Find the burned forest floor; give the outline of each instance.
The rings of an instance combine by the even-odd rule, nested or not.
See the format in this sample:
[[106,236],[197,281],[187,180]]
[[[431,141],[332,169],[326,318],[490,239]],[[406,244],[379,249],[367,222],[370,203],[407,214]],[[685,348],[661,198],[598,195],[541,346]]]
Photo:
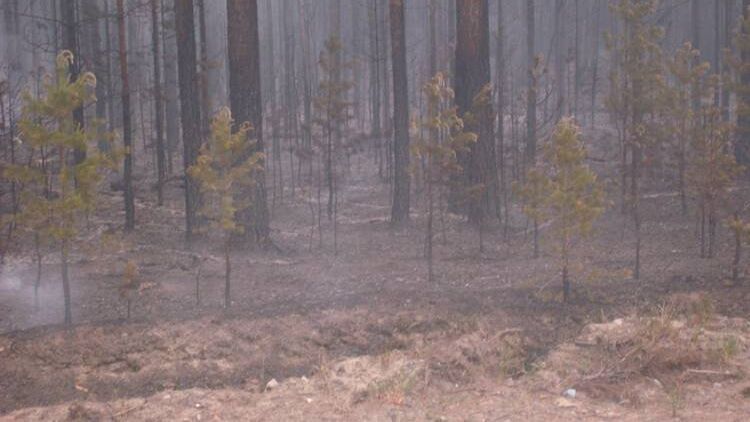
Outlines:
[[[506,234],[495,221],[485,227],[481,252],[477,232],[460,217],[448,213],[437,223],[434,282],[428,282],[423,250],[425,220],[421,198],[415,195],[411,222],[397,229],[390,225],[389,186],[379,179],[370,154],[353,155],[340,193],[336,242],[323,205],[322,236],[316,231],[317,189],[286,184],[283,196],[269,194],[274,248],[233,250],[232,305],[223,310],[223,260],[219,241],[208,235],[188,246],[184,242],[182,201],[179,182],[170,182],[164,206],[156,206],[150,179],[137,181],[137,231],[121,236],[122,208],[120,192],[103,191],[101,208],[90,216],[72,255],[73,328],[59,326],[63,315],[58,256],[51,252],[44,256],[38,310],[34,300],[35,265],[30,245],[23,244],[6,259],[0,282],[0,420],[662,420],[673,417],[689,420],[744,420],[750,412],[750,279],[737,286],[729,282],[734,243],[727,228],[720,225],[715,258],[700,258],[694,204],[687,215],[681,214],[679,198],[671,187],[654,184],[643,198],[643,264],[641,280],[632,279],[633,241],[630,218],[620,213],[615,187],[611,207],[595,225],[595,235],[575,243],[572,300],[562,304],[558,257],[547,226],[542,226],[542,256],[534,260],[531,231],[516,207]],[[129,260],[138,265],[138,293],[131,298],[131,319],[121,292],[123,269]],[[732,194],[737,202],[749,198],[747,186],[739,186]]]

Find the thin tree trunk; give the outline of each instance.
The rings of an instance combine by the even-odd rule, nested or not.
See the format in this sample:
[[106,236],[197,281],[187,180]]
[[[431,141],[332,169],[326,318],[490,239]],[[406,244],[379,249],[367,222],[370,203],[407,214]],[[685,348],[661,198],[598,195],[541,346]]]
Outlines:
[[65,325],[70,326],[72,323],[71,298],[69,275],[69,259],[68,254],[69,242],[63,239],[61,249],[61,260],[62,282],[64,301],[64,321]]
[[[174,173],[173,158],[179,143],[180,133],[180,111],[179,104],[177,59],[174,50],[176,50],[176,37],[174,27],[174,7],[167,11],[166,2],[162,1],[162,36],[164,75],[164,97],[165,103],[167,158],[167,171],[170,175]],[[173,0],[169,3],[173,4]]]
[[198,84],[195,31],[194,26],[193,0],[175,0],[175,16],[177,40],[179,90],[181,114],[183,149],[183,166],[185,177],[185,201],[186,237],[189,242],[193,239],[194,229],[198,226],[197,214],[200,202],[200,196],[197,183],[188,173],[188,169],[196,163],[201,144],[200,115],[200,99]]
[[225,273],[224,305],[225,309],[231,308],[231,261],[230,257],[231,245],[231,239],[228,235],[224,246]]
[[565,95],[564,56],[566,54],[564,30],[563,25],[563,8],[564,0],[555,0],[554,15],[554,57],[555,79],[557,90],[557,102],[554,113],[555,117],[559,118],[565,110]]
[[[746,166],[750,163],[750,113],[746,112],[740,112],[735,114],[737,115],[737,129],[735,155],[739,164]],[[744,87],[750,86],[750,49],[746,46],[740,46],[740,53],[742,64],[740,72],[740,84]],[[746,107],[750,106],[750,90],[744,89],[737,94],[739,107]],[[743,16],[746,20],[750,19],[750,0],[743,0],[742,4],[743,10]],[[740,31],[743,37],[750,37],[748,25],[741,25]]]
[[199,33],[200,69],[199,79],[201,102],[200,112],[201,116],[201,130],[202,137],[207,137],[210,131],[211,107],[211,98],[208,85],[208,81],[209,63],[207,47],[207,35],[205,17],[205,0],[197,0]]
[[394,112],[393,116],[394,126],[394,181],[393,186],[394,192],[391,219],[393,223],[401,223],[409,219],[410,197],[409,154],[409,112],[406,55],[404,0],[390,0],[390,24],[393,80]]
[[590,125],[593,127],[595,123],[597,90],[598,74],[599,50],[599,41],[601,36],[600,32],[601,16],[601,2],[596,2],[595,5],[594,29],[592,38],[593,42],[593,47],[592,52],[593,56],[592,71],[592,82],[590,106],[591,108],[591,118]]
[[117,15],[118,25],[119,55],[121,79],[121,86],[122,90],[121,94],[123,129],[123,143],[125,152],[123,170],[125,214],[125,231],[132,231],[135,226],[135,214],[134,195],[132,182],[133,160],[134,149],[132,144],[129,75],[128,70],[125,22],[125,16],[123,0],[117,0]]
[[[732,279],[735,285],[739,284],[740,274],[740,262],[741,258],[742,238],[742,233],[741,228],[737,228],[739,229],[735,229],[734,249],[734,255],[732,267]],[[739,215],[736,211],[734,215],[735,220],[739,221]]]
[[498,73],[497,78],[497,105],[498,109],[497,116],[498,123],[497,132],[497,155],[499,170],[499,178],[500,190],[502,193],[502,204],[504,212],[504,219],[498,206],[498,218],[505,223],[503,227],[503,235],[506,236],[509,225],[509,208],[507,192],[505,156],[505,133],[506,83],[507,71],[505,49],[505,29],[504,24],[503,1],[498,1],[497,36],[496,68]]
[[152,46],[154,78],[154,97],[155,117],[156,139],[157,171],[157,202],[159,206],[163,205],[163,191],[166,174],[165,152],[163,131],[164,111],[162,101],[161,70],[160,57],[160,45],[159,28],[158,11],[161,0],[151,0],[151,7],[152,31]]
[[[69,67],[70,77],[71,81],[75,81],[79,75],[82,61],[81,52],[79,47],[78,30],[78,23],[76,17],[76,6],[77,2],[73,0],[62,1],[61,11],[63,24],[63,48],[72,52],[75,57]],[[77,127],[83,129],[84,125],[84,117],[83,106],[81,105],[73,111],[73,119]],[[75,163],[80,163],[84,161],[86,157],[86,153],[85,149],[75,149],[74,154]]]
[[527,68],[528,73],[527,82],[527,104],[526,127],[526,137],[525,164],[526,168],[534,167],[536,160],[536,103],[537,99],[536,91],[535,60],[535,0],[529,0],[526,4],[526,24],[527,58]]

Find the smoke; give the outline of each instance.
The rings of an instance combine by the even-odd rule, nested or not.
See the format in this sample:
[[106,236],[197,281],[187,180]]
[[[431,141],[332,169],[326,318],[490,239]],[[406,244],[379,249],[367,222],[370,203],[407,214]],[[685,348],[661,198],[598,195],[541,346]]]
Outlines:
[[0,333],[13,330],[24,329],[40,325],[60,322],[63,308],[61,287],[53,265],[44,265],[42,277],[38,292],[39,304],[39,310],[35,310],[34,285],[36,276],[35,267],[29,259],[8,259],[6,264],[0,268]]

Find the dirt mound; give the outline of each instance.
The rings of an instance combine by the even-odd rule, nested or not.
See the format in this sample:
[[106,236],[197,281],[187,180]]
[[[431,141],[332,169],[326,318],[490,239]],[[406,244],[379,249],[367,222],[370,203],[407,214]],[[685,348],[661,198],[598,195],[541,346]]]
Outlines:
[[675,406],[684,400],[688,386],[693,384],[731,382],[742,378],[750,365],[750,324],[747,320],[714,316],[709,312],[711,308],[698,296],[691,298],[670,299],[655,315],[617,319],[611,322],[587,325],[575,342],[566,343],[555,349],[539,366],[538,376],[547,386],[562,391],[570,387],[595,399],[612,400],[620,404],[639,405],[655,398],[666,398]]

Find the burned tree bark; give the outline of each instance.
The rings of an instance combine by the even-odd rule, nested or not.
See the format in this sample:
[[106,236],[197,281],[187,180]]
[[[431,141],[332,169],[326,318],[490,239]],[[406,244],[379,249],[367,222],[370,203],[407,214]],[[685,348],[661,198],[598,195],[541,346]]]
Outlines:
[[[258,15],[257,0],[227,0],[229,56],[229,87],[231,108],[237,124],[247,121],[252,124],[256,143],[250,154],[264,150],[262,132],[262,111],[260,65],[260,50],[258,30]],[[259,244],[269,241],[270,233],[264,174],[258,174],[254,185],[248,193],[252,198],[251,208],[242,212],[241,220],[247,229],[246,235],[253,234]]]
[[192,240],[194,230],[197,226],[197,213],[200,203],[198,186],[195,181],[187,172],[188,168],[196,163],[201,144],[200,121],[200,97],[198,87],[196,48],[193,2],[192,0],[174,0],[177,43],[178,71],[183,147],[183,165],[185,173],[185,202],[186,234],[187,240]]
[[394,126],[394,188],[391,218],[393,223],[400,223],[409,220],[410,195],[409,154],[409,114],[406,60],[404,0],[390,0],[390,25],[392,53],[393,86],[394,104],[393,114]]
[[526,18],[527,59],[528,74],[527,79],[527,104],[526,127],[526,137],[525,164],[527,168],[534,166],[536,159],[536,150],[537,146],[536,137],[536,105],[537,97],[536,93],[537,89],[536,84],[535,69],[536,65],[535,48],[535,0],[531,0],[527,1]]
[[133,231],[135,224],[135,215],[134,196],[132,183],[133,155],[130,101],[130,93],[127,54],[125,23],[125,16],[123,0],[117,0],[117,10],[119,53],[121,80],[122,124],[123,122],[123,143],[125,151],[123,171],[125,214],[125,231]]
[[[481,225],[484,215],[494,215],[498,207],[497,172],[494,141],[492,109],[488,91],[490,80],[489,47],[489,8],[487,0],[466,0],[457,3],[457,35],[455,81],[456,104],[461,116],[471,113],[472,117],[465,120],[467,130],[476,133],[478,137],[477,141],[471,145],[469,153],[459,157],[459,161],[465,170],[463,181],[464,195],[469,202],[468,215],[470,222]],[[487,95],[485,99],[479,97]]]
[[163,205],[163,187],[166,176],[165,152],[163,130],[164,113],[162,97],[161,76],[160,51],[159,23],[158,14],[160,0],[151,0],[152,40],[153,71],[155,119],[156,143],[157,169],[157,201],[159,206]]
[[[82,60],[80,53],[78,34],[78,23],[76,17],[76,6],[77,2],[74,0],[62,1],[61,15],[63,23],[63,43],[62,48],[73,52],[73,60],[69,67],[70,77],[72,81],[76,80],[80,72],[80,64]],[[76,125],[83,129],[84,123],[84,118],[83,105],[74,110],[73,117]],[[75,162],[80,163],[86,158],[86,154],[85,150],[77,149],[74,154]]]

